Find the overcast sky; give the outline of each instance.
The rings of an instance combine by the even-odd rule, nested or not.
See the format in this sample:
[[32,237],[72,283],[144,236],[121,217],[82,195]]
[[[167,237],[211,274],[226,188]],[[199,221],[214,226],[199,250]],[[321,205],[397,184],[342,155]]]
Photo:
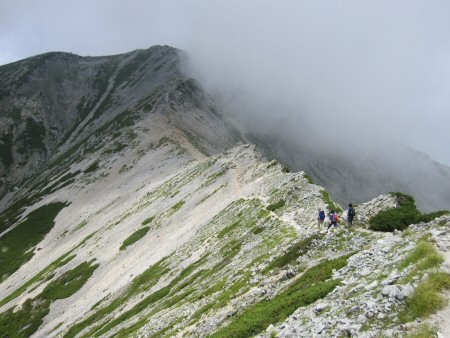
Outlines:
[[192,57],[194,70],[209,90],[223,92],[242,104],[242,110],[271,112],[287,121],[301,120],[306,116],[310,123],[323,124],[325,128],[335,120],[344,134],[351,134],[353,129],[363,129],[363,133],[392,136],[450,166],[450,1],[379,0],[305,1],[250,1],[207,1],[79,0],[75,1],[57,0],[0,0],[0,65],[47,51],[65,51],[83,55],[104,55],[124,52],[157,44],[167,44],[186,50]]

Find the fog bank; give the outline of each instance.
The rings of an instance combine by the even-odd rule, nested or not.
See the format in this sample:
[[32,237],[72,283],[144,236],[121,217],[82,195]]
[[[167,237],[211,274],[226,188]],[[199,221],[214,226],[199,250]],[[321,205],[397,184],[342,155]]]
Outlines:
[[263,129],[306,142],[312,138],[316,148],[329,148],[330,142],[336,150],[361,146],[361,150],[370,146],[382,152],[393,139],[428,153],[441,162],[450,164],[450,134],[447,129],[450,124],[450,36],[450,3],[443,1],[347,1],[339,2],[317,1],[252,1],[219,3],[214,1],[207,3],[195,3],[190,10],[192,38],[185,46],[191,57],[191,71],[227,109],[247,120],[259,130]]

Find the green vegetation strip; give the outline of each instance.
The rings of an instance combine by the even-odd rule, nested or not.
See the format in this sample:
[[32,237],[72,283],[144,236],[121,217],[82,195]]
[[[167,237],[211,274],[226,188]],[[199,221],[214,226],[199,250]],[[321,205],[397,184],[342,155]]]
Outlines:
[[349,255],[332,260],[327,260],[307,270],[297,281],[292,284],[285,290],[270,300],[264,300],[246,309],[232,321],[229,325],[221,328],[210,337],[249,337],[257,334],[266,329],[268,325],[280,322],[284,320],[298,308],[313,303],[317,300],[324,297],[336,287],[340,283],[336,280],[330,280],[333,269],[339,269],[346,266]]
[[82,263],[73,269],[66,272],[55,280],[48,284],[43,291],[43,292],[33,299],[27,299],[19,310],[10,309],[0,315],[0,337],[29,337],[37,330],[42,323],[44,318],[48,313],[52,301],[70,297],[80,289],[92,275],[94,270],[98,267],[98,264],[92,265],[93,261]]
[[146,219],[142,222],[142,225],[146,225],[152,222],[155,218],[155,216],[152,216]]
[[422,214],[416,207],[414,198],[412,196],[398,192],[390,194],[395,197],[399,206],[397,208],[393,208],[379,212],[378,214],[369,219],[370,229],[377,231],[387,232],[391,232],[395,230],[404,230],[411,224],[422,222],[428,222],[442,215],[450,214],[450,212],[446,210],[437,211],[427,214]]
[[329,212],[334,211],[338,213],[343,211],[341,208],[332,201],[330,196],[328,192],[325,190],[321,190],[321,194],[324,201],[327,206]]
[[124,250],[127,246],[129,246],[133,244],[140,239],[145,236],[150,229],[150,227],[144,227],[136,231],[126,239],[124,241],[120,248],[120,250]]
[[[92,315],[83,321],[77,324],[70,329],[64,337],[74,337],[80,332],[91,325],[100,321],[110,314],[116,309],[126,303],[130,297],[147,290],[156,284],[161,277],[169,271],[165,266],[165,258],[154,265],[134,280],[130,288],[121,296],[120,296],[107,306],[98,310]],[[177,277],[172,280],[170,284],[152,293],[137,303],[134,307],[120,315],[115,319],[101,323],[91,328],[84,336],[86,337],[99,336],[107,332],[116,326],[126,321],[137,314],[146,309],[170,294],[174,294],[189,285],[191,283],[183,283],[179,286],[178,283],[190,275],[196,268],[203,263],[207,256],[205,256],[184,269]],[[146,322],[139,322],[139,325],[144,325]],[[167,308],[171,304],[166,304]]]
[[410,265],[414,264],[414,266],[409,274],[400,281],[403,285],[411,282],[414,277],[419,275],[423,275],[424,271],[434,268],[439,267],[443,263],[444,259],[437,251],[433,244],[426,237],[420,239],[416,247],[399,265],[399,269],[404,269]]
[[63,266],[71,261],[76,255],[69,256],[70,252],[60,257],[49,265],[20,287],[11,294],[4,298],[0,303],[0,307],[6,304],[12,300],[18,297],[27,290],[27,288],[36,282],[42,282],[47,278],[58,268]]
[[400,314],[400,320],[404,323],[409,322],[421,317],[426,317],[434,313],[443,308],[447,305],[448,301],[441,293],[444,290],[450,290],[450,274],[442,272],[436,272],[431,274],[430,274],[428,279],[420,284],[415,290],[411,297],[407,299],[405,307]]
[[237,221],[222,229],[218,234],[218,239],[222,239],[225,235],[231,232],[235,229],[240,225],[240,221]]
[[285,200],[280,200],[277,202],[269,205],[265,208],[269,211],[274,211],[278,209],[283,207],[285,204]]
[[281,268],[289,264],[292,264],[296,262],[297,258],[303,255],[309,251],[312,247],[314,241],[322,237],[320,234],[315,234],[291,246],[283,255],[276,258],[265,268],[264,272],[267,272],[273,269],[277,268]]
[[38,244],[53,227],[55,223],[54,219],[62,209],[69,204],[60,202],[56,202],[41,207],[31,212],[24,221],[19,224],[13,229],[0,238],[0,280],[4,280],[9,275],[13,273],[33,257],[34,253],[32,249]]
[[143,292],[151,288],[160,278],[162,276],[169,271],[165,266],[166,257],[149,268],[140,275],[135,278],[125,292],[115,299],[108,305],[97,310],[91,315],[85,319],[71,327],[64,337],[74,337],[83,330],[92,325],[103,320],[115,310],[126,303],[131,297],[141,292]]

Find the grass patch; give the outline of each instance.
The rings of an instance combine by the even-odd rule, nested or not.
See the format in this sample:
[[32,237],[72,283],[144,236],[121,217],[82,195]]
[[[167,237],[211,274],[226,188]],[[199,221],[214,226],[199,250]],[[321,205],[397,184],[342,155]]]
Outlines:
[[435,329],[429,325],[430,324],[425,323],[416,328],[411,332],[406,335],[407,338],[425,338],[436,337],[436,329]]
[[339,281],[329,280],[332,276],[333,269],[340,269],[347,264],[348,255],[332,260],[327,260],[307,270],[297,281],[292,284],[285,290],[270,300],[264,300],[247,308],[228,325],[220,329],[210,337],[232,337],[236,338],[253,336],[265,330],[268,325],[277,323],[283,321],[296,310],[300,307],[308,305],[325,296],[335,288],[339,283]]
[[325,190],[321,190],[321,192],[322,198],[327,206],[329,212],[334,211],[338,213],[343,211],[341,208],[332,201],[330,196],[329,193]]
[[48,279],[53,273],[56,269],[65,265],[71,261],[71,260],[77,256],[74,254],[70,256],[70,251],[53,262],[16,290],[11,294],[4,298],[0,303],[0,307],[6,304],[12,300],[18,297],[22,294],[33,284],[40,281],[44,281]]
[[142,225],[146,225],[152,222],[155,218],[155,216],[151,216],[151,217],[145,219],[142,223]]
[[293,245],[282,255],[276,258],[265,268],[264,272],[267,272],[276,268],[281,268],[289,264],[295,263],[298,257],[302,256],[310,250],[313,244],[313,242],[322,236],[318,234],[315,234]]
[[437,254],[437,252],[432,243],[429,242],[425,240],[420,240],[415,249],[400,263],[399,268],[403,269],[412,264],[414,264],[421,260],[431,256],[433,256]]
[[84,170],[84,173],[91,173],[97,171],[99,168],[99,163],[98,161],[94,161],[89,167]]
[[125,239],[120,248],[120,250],[124,250],[127,246],[129,246],[133,244],[140,239],[145,236],[150,229],[150,227],[144,227],[140,229],[139,229],[136,231],[126,239]]
[[265,230],[265,227],[255,226],[252,229],[252,233],[256,235],[259,234]]
[[444,290],[450,290],[450,274],[442,272],[436,272],[429,275],[429,278],[418,286],[410,298],[407,299],[405,307],[400,314],[400,319],[402,323],[409,322],[422,317],[426,317],[445,307],[448,301],[441,293]]
[[54,300],[68,298],[80,289],[87,281],[92,275],[94,271],[99,265],[99,264],[90,265],[94,262],[93,261],[89,262],[83,262],[73,269],[66,272],[59,277],[55,280],[45,287],[40,296],[43,298],[50,300]]
[[257,217],[259,218],[257,219],[260,219],[268,217],[270,215],[270,211],[263,209],[261,209],[258,213]]
[[84,220],[78,224],[72,231],[72,233],[74,233],[80,230],[85,227],[88,223],[86,220]]
[[239,220],[228,226],[222,229],[218,234],[218,238],[221,239],[227,234],[237,228],[240,224],[240,220]]
[[412,278],[417,275],[423,271],[431,269],[440,266],[444,260],[442,256],[438,253],[433,244],[429,242],[425,239],[421,239],[414,250],[400,263],[399,268],[403,269],[412,264],[416,264],[412,271],[400,282],[404,284],[411,282]]
[[269,211],[274,211],[278,209],[283,207],[285,204],[286,203],[285,200],[281,199],[275,203],[269,205],[265,208]]
[[310,174],[303,173],[303,177],[306,179],[309,184],[314,184],[314,182],[312,176],[308,175]]
[[93,272],[99,265],[90,265],[91,263],[84,262],[73,269],[68,271],[54,281],[47,285],[43,292],[33,299],[27,299],[19,310],[10,309],[0,315],[0,337],[29,337],[37,330],[42,323],[44,318],[48,313],[52,301],[69,297],[79,290],[92,275]]
[[54,220],[60,211],[68,205],[67,203],[55,202],[41,207],[31,212],[24,221],[19,224],[13,229],[0,238],[0,280],[4,280],[8,276],[20,268],[25,263],[33,257],[34,253],[32,249],[40,242],[44,239],[45,235],[54,227]]

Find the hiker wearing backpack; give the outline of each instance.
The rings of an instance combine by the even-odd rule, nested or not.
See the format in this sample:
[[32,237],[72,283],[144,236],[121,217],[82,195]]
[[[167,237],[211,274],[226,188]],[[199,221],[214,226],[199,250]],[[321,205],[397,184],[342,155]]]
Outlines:
[[323,209],[319,208],[318,211],[318,227],[320,228],[324,223],[325,217],[325,213]]
[[333,211],[332,210],[329,216],[330,223],[327,229],[327,231],[329,230],[332,225],[334,225],[334,227],[336,227],[338,226],[339,218],[338,214]]
[[356,214],[354,209],[351,203],[350,202],[349,207],[347,213],[348,226],[352,226],[353,221],[355,214]]

